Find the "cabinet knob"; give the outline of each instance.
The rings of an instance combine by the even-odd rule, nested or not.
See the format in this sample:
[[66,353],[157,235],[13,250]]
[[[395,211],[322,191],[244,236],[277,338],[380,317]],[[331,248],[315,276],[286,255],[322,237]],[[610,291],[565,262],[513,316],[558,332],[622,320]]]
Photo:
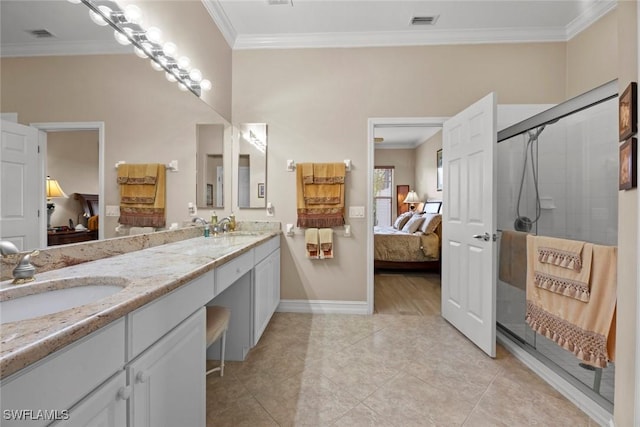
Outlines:
[[146,382],[148,378],[148,374],[146,372],[142,371],[141,371],[137,373],[136,378],[136,382],[138,383],[142,383]]
[[126,400],[130,397],[131,393],[131,387],[129,386],[123,386],[118,390],[116,398],[119,400]]

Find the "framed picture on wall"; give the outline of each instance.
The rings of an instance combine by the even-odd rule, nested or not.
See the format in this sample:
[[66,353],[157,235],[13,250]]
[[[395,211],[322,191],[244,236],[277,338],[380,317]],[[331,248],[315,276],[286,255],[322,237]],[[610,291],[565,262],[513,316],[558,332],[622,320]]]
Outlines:
[[624,141],[635,134],[637,131],[637,86],[636,82],[631,82],[627,87],[619,98],[619,141]]
[[637,154],[637,142],[636,138],[631,138],[620,145],[619,153],[619,190],[626,190],[638,187],[637,186],[637,166],[636,162]]
[[443,185],[443,174],[442,153],[442,149],[441,149],[437,151],[437,188],[436,186],[437,191],[442,191]]
[[260,198],[264,198],[265,196],[265,184],[263,183],[258,183],[258,192],[257,197]]

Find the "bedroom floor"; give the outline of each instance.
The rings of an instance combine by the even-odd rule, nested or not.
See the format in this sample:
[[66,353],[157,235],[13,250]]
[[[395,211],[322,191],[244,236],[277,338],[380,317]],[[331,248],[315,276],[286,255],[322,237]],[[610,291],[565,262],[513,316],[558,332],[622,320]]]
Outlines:
[[[228,362],[222,378],[212,374],[207,379],[207,426],[425,426],[436,425],[459,426],[597,426],[592,420],[499,346],[497,359],[489,358],[439,316],[439,279],[437,275],[407,274],[376,274],[376,288],[380,282],[380,296],[376,293],[376,314],[371,316],[355,315],[316,315],[292,313],[275,313],[258,346],[251,350],[245,362]],[[418,299],[412,303],[393,287],[405,289],[409,299]],[[433,302],[422,301],[428,295],[438,293]],[[407,312],[413,315],[387,314],[392,310]],[[384,295],[391,295],[394,301],[388,300]]]

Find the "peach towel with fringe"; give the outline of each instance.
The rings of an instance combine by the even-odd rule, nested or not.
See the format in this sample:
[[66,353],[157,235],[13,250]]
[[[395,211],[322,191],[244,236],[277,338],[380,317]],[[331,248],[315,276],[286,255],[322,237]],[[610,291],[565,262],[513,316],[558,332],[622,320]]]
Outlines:
[[[344,163],[302,163],[297,165],[296,174],[297,226],[303,228],[318,228],[340,226],[344,225],[345,196],[344,183],[346,170]],[[336,204],[336,196],[338,199]]]
[[[129,203],[121,200],[120,205],[120,217],[118,221],[120,224],[141,227],[151,227],[160,228],[165,227],[166,223],[165,211],[166,189],[166,168],[164,164],[134,165],[125,165],[119,165],[119,171],[118,182],[120,182],[120,168],[124,166],[133,167],[138,167],[139,170],[147,170],[151,167],[156,169],[156,181],[154,185],[147,184],[143,184],[144,187],[149,187],[154,189],[154,197],[152,203]],[[129,184],[127,180],[127,183],[120,183],[121,188],[131,185],[138,186],[137,184]]]
[[583,301],[588,303],[590,296],[590,278],[593,253],[593,244],[585,242],[551,237],[539,236],[535,240],[534,281],[538,287]]
[[128,203],[152,204],[155,200],[156,187],[159,164],[122,164],[118,166],[117,177],[117,183],[120,184],[120,196],[121,202]]
[[527,303],[526,322],[534,330],[552,340],[575,355],[580,360],[590,365],[598,367],[606,367],[608,362],[615,360],[615,326],[617,275],[617,247],[611,246],[593,245],[590,280],[590,300],[586,302],[555,293],[539,287],[535,285],[535,270],[538,257],[536,239],[540,238],[529,234],[527,238],[527,272],[526,295]]

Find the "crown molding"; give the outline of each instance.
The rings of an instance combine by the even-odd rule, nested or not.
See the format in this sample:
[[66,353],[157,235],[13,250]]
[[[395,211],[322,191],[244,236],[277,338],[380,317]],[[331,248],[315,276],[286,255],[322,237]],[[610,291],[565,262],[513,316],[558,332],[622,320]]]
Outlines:
[[231,22],[220,3],[219,0],[201,0],[203,5],[224,37],[228,45],[233,49],[237,36],[237,32]]
[[528,28],[505,28],[503,29],[471,30],[458,30],[454,31],[444,30],[380,32],[326,33],[315,33],[247,35],[239,35],[236,39],[233,49],[276,49],[299,48],[373,47],[460,44],[546,42],[566,41],[566,28],[550,29]]
[[0,53],[0,57],[6,58],[11,57],[51,56],[95,55],[106,54],[126,54],[133,53],[131,46],[122,46],[112,41],[106,42],[85,41],[75,42],[66,42],[54,41],[56,42],[26,43],[21,43],[3,44]]
[[597,21],[612,10],[617,6],[617,0],[601,0],[595,3],[594,3],[585,11],[566,26],[567,41],[570,40],[584,30]]

